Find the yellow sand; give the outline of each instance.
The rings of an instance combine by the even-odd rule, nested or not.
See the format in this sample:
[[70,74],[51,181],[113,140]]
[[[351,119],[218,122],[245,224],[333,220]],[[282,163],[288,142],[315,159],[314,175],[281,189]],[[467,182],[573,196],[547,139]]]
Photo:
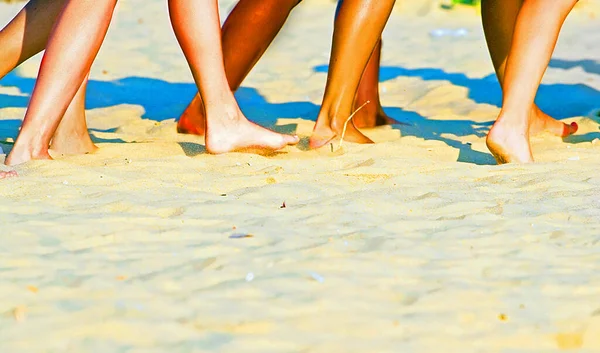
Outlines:
[[[266,124],[279,120],[277,130],[299,132],[304,143],[269,157],[244,154],[206,155],[202,139],[176,135],[174,120],[194,93],[191,76],[168,23],[165,1],[131,0],[121,3],[105,45],[93,69],[88,120],[100,152],[83,156],[56,156],[56,162],[33,162],[16,168],[21,178],[0,182],[0,352],[546,352],[576,348],[589,353],[600,351],[600,190],[599,124],[585,115],[600,105],[599,28],[593,7],[575,13],[568,22],[539,96],[543,109],[580,124],[580,133],[566,141],[543,135],[532,140],[537,164],[496,166],[484,143],[484,135],[498,112],[499,93],[476,14],[471,8],[416,17],[412,8],[394,13],[385,34],[382,100],[390,116],[408,124],[365,131],[380,143],[370,146],[347,145],[306,152],[306,140],[321,101],[326,74],[316,67],[327,65],[334,5],[331,1],[310,1],[297,9],[281,36],[243,85],[238,96],[247,116]],[[39,56],[0,82],[0,129],[3,142],[14,138],[39,64]],[[436,28],[468,28],[466,37],[436,39],[428,34]],[[1,4],[0,24],[6,23],[20,6]],[[231,7],[231,1],[222,3],[224,11]]]

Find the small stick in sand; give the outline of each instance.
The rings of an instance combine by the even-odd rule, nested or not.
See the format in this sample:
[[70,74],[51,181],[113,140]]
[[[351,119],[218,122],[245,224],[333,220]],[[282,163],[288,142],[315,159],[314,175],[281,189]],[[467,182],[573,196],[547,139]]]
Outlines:
[[366,101],[366,102],[354,111],[345,122],[344,124],[342,133],[339,145],[339,148],[341,148],[343,144],[343,140],[346,132],[347,126],[347,125],[351,120],[355,114],[368,104],[370,103],[370,101]]

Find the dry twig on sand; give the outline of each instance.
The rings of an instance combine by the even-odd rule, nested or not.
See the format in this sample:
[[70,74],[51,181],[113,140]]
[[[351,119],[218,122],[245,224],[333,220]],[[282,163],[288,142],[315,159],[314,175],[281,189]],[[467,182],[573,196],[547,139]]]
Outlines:
[[347,126],[348,122],[349,123],[356,113],[357,113],[364,107],[368,104],[370,103],[370,101],[366,101],[366,102],[354,111],[348,118],[345,122],[343,128],[342,134],[340,138],[339,148],[341,148],[343,144],[343,140],[346,132]]

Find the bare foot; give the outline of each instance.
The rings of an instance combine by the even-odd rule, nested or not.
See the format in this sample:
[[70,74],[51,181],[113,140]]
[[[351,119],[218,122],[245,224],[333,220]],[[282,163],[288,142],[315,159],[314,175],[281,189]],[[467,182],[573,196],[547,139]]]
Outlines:
[[15,172],[17,171],[0,171],[0,180],[10,178],[16,177],[19,175]]
[[75,131],[69,133],[64,130],[57,130],[51,142],[50,148],[57,152],[65,155],[86,154],[95,152],[98,148],[92,141],[90,136],[87,130],[83,133]]
[[204,106],[200,96],[197,94],[180,117],[177,125],[177,129],[178,133],[186,134],[190,134],[202,136],[205,134],[205,127]]
[[85,108],[85,90],[80,90],[75,97],[69,106],[55,131],[51,141],[50,148],[59,153],[67,155],[72,154],[84,154],[94,152],[97,148],[92,141],[87,126]]
[[[49,154],[47,149],[42,149],[38,150],[32,149],[37,145],[30,144],[28,145],[24,143],[20,145],[20,141],[18,139],[8,156],[6,157],[5,164],[9,166],[12,166],[25,163],[34,160],[53,160]],[[20,146],[25,145],[22,147]]]
[[[398,124],[400,124],[399,122],[393,119],[386,114],[381,106],[376,107],[376,106],[369,104],[364,106],[361,110],[357,111],[353,118],[353,122],[357,128],[373,128],[379,126]],[[359,108],[360,107],[355,107],[355,110]]]
[[578,126],[576,122],[572,122],[571,124],[566,124],[549,116],[539,109],[536,105],[532,110],[531,116],[530,135],[536,135],[545,131],[559,137],[565,137],[573,134],[577,132]]
[[487,146],[499,164],[512,163],[528,163],[533,162],[533,158],[529,140],[529,134],[526,128],[516,128],[511,122],[506,123],[506,120],[499,117],[488,134],[486,142]]
[[237,108],[236,111],[212,113],[227,117],[208,123],[207,124],[206,139],[206,148],[209,153],[216,154],[239,151],[244,152],[268,153],[281,149],[289,145],[296,145],[299,141],[299,137],[277,133],[250,122]]
[[393,125],[399,124],[400,125],[409,125],[396,120],[390,117],[381,109],[377,114],[376,117],[376,126]]
[[[329,126],[321,121],[325,120],[318,119],[312,134],[309,140],[309,148],[314,149],[319,148],[327,144],[332,140],[341,138],[343,133],[344,123],[339,123],[333,120]],[[362,144],[372,144],[374,142],[358,130],[353,122],[354,118],[347,124],[346,130],[343,137],[344,141]]]

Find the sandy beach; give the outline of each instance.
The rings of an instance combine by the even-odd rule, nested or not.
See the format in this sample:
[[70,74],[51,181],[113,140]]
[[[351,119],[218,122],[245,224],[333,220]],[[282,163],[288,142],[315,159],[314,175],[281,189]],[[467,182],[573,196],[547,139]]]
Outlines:
[[[197,90],[169,24],[165,0],[127,0],[119,4],[112,27],[92,71],[88,94],[88,127],[100,151],[86,156],[54,156],[56,161],[38,161],[15,167],[20,177],[0,182],[0,352],[553,352],[571,348],[583,352],[600,352],[600,118],[594,114],[600,106],[600,2],[588,1],[569,17],[537,100],[548,114],[580,125],[579,133],[564,140],[546,135],[532,139],[536,164],[497,166],[485,145],[485,135],[498,113],[501,93],[488,55],[478,15],[473,8],[445,11],[401,3],[385,30],[381,77],[382,102],[388,114],[404,124],[364,131],[378,144],[365,146],[347,143],[313,151],[306,146],[324,92],[335,5],[332,1],[307,0],[295,10],[284,30],[236,94],[247,117],[282,132],[296,132],[302,139],[301,144],[270,156],[235,153],[216,156],[206,154],[202,138],[176,134],[175,121]],[[7,153],[17,135],[41,60],[38,55],[0,81],[0,147]],[[4,26],[23,5],[0,3],[0,26]],[[464,29],[461,36],[433,36],[435,29]],[[223,18],[236,1],[221,1]]]

